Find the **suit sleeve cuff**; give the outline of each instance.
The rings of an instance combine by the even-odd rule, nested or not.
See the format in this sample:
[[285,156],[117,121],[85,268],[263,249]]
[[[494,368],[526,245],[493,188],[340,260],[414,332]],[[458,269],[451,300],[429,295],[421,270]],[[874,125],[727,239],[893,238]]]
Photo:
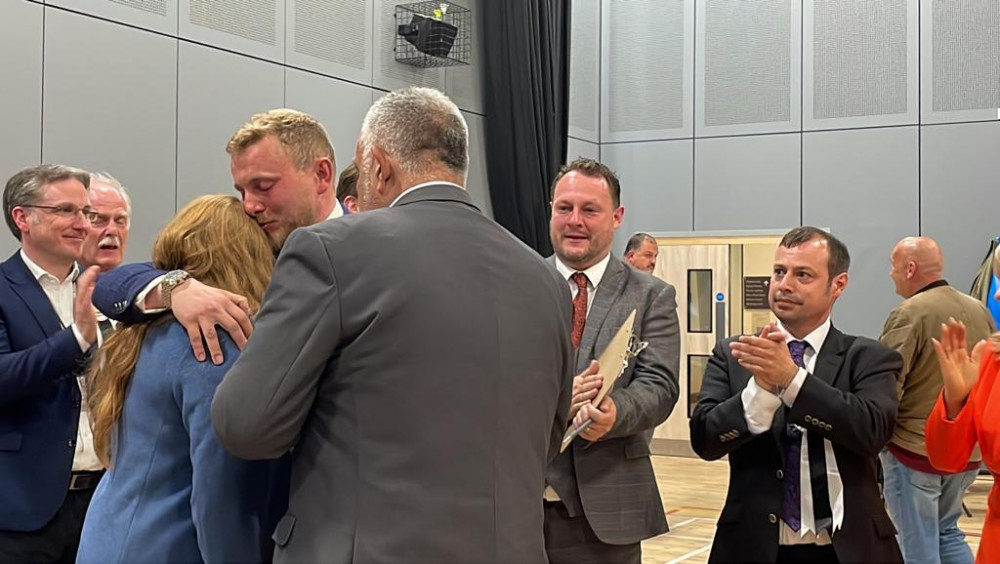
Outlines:
[[783,403],[789,407],[792,407],[797,397],[808,374],[804,368],[800,368],[791,383],[780,393],[780,398]]
[[166,276],[162,275],[154,279],[148,284],[144,288],[137,296],[134,303],[134,307],[140,312],[146,314],[153,314],[167,311],[167,308],[153,308],[147,309],[145,306],[145,300],[148,294],[160,285],[160,284]]
[[781,399],[777,396],[760,387],[756,383],[755,378],[751,377],[741,395],[747,427],[751,434],[758,435],[770,429],[775,413],[782,403]]

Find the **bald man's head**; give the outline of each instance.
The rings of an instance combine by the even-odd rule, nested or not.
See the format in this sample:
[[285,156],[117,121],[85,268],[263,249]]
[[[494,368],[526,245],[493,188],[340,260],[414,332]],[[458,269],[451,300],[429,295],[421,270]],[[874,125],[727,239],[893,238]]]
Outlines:
[[894,248],[890,257],[891,265],[890,274],[895,284],[895,292],[905,299],[910,297],[926,286],[942,279],[944,263],[943,256],[939,246],[934,240],[927,237],[907,237],[898,242]]

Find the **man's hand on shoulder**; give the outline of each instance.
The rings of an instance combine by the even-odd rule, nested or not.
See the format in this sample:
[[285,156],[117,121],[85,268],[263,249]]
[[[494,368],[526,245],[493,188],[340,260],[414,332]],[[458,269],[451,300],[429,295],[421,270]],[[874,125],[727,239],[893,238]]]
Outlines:
[[208,286],[194,279],[188,279],[176,287],[171,294],[171,303],[173,314],[188,333],[192,349],[197,360],[204,361],[206,357],[203,341],[207,344],[214,364],[221,365],[224,360],[215,325],[221,326],[230,336],[238,347],[242,350],[253,330],[249,315],[249,305],[247,299],[242,296]]

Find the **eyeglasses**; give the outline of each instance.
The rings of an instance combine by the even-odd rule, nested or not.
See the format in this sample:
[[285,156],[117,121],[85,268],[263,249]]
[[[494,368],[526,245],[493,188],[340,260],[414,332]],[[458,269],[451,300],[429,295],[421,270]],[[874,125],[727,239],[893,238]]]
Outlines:
[[92,226],[96,228],[102,228],[107,226],[113,220],[116,225],[120,228],[125,229],[129,227],[130,219],[127,214],[120,214],[113,216],[109,214],[103,214],[91,211],[91,214],[88,218]]
[[82,208],[75,205],[66,203],[54,206],[40,205],[24,205],[18,206],[24,208],[35,208],[44,210],[63,218],[70,218],[82,213],[84,218],[91,222],[95,221],[97,214],[91,208],[87,207]]

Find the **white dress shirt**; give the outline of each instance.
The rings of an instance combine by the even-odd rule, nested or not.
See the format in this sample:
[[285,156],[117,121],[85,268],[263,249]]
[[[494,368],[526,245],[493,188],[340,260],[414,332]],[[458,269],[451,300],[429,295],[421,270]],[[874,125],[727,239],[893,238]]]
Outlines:
[[[75,279],[79,272],[79,266],[75,264],[67,277],[62,281],[40,267],[27,256],[22,249],[21,258],[48,298],[59,319],[62,326],[71,328],[81,351],[85,352],[91,347],[83,338],[74,321]],[[85,386],[82,375],[77,379],[81,394],[81,407],[79,417],[77,439],[72,468],[73,471],[99,470],[103,468],[96,455],[93,445],[92,433],[89,418],[89,410],[84,397]]]
[[[843,487],[831,441],[824,440],[828,490],[833,521],[833,531],[822,531],[817,536],[815,528],[808,453],[807,431],[802,427],[800,460],[801,524],[799,532],[795,532],[782,520],[779,535],[779,543],[783,545],[800,544],[812,544],[825,545],[831,543],[830,533],[834,532],[842,526],[844,513],[843,500]],[[750,378],[741,396],[748,429],[754,436],[770,430],[775,412],[783,405],[792,407],[804,382],[814,371],[817,358],[831,327],[830,318],[802,339],[806,344],[803,359],[806,368],[800,368],[790,384],[776,395],[758,386],[754,378]],[[796,340],[778,322],[778,327],[785,335],[785,342]]]
[[586,277],[588,281],[587,286],[588,290],[587,315],[593,303],[597,288],[603,277],[610,260],[610,251],[606,256],[597,263],[585,270],[581,271],[575,270],[564,264],[558,256],[556,258],[556,267],[561,276],[566,280],[570,288],[572,298],[575,299],[578,292],[579,288],[575,282],[571,280],[571,276],[577,272],[582,272]]

